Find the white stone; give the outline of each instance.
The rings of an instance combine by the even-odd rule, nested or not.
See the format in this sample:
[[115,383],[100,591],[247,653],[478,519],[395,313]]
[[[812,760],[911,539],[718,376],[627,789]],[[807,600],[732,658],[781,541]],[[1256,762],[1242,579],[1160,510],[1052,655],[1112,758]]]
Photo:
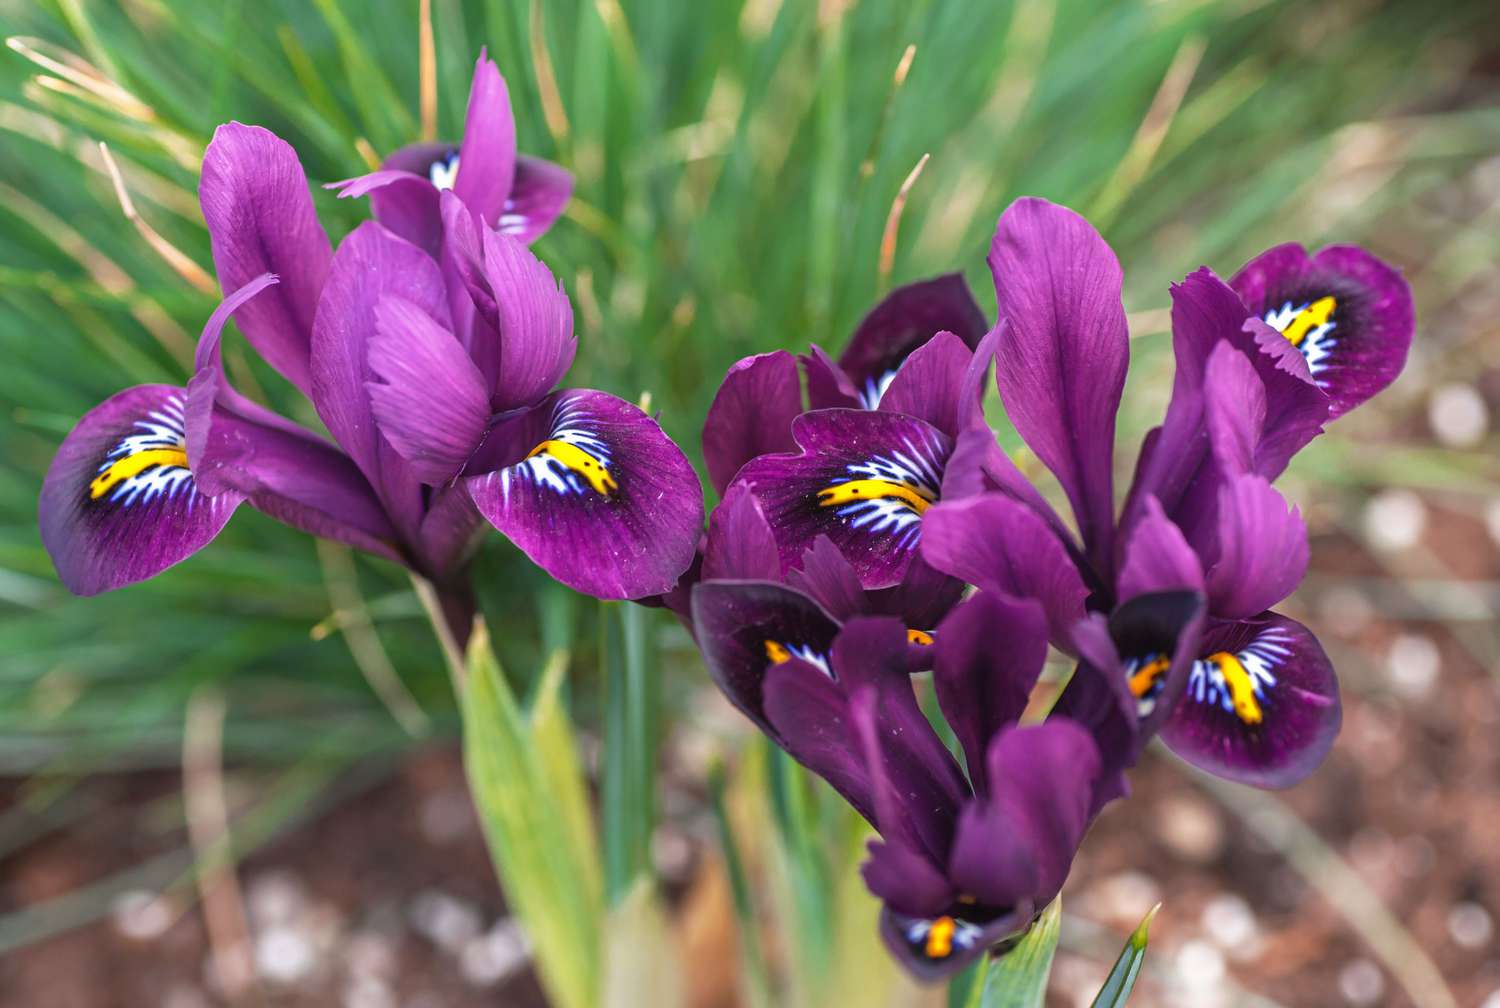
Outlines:
[[502,920],[486,933],[470,940],[465,944],[460,957],[460,968],[467,982],[476,987],[488,987],[496,985],[511,976],[525,964],[530,954],[529,944],[518,923],[511,917]]
[[1219,986],[1226,972],[1226,963],[1219,949],[1209,942],[1199,939],[1194,939],[1185,943],[1176,955],[1176,969],[1184,986],[1198,991],[1211,990]]
[[1366,959],[1358,959],[1346,965],[1339,973],[1338,984],[1341,994],[1351,1005],[1362,1006],[1373,1005],[1379,1003],[1385,991],[1385,979],[1378,966]]
[[434,944],[453,955],[459,954],[465,944],[481,932],[482,922],[478,910],[470,904],[439,890],[429,889],[420,893],[414,898],[410,911],[410,920],[415,930]]
[[255,963],[258,974],[267,980],[277,984],[292,985],[312,974],[317,962],[313,943],[310,936],[291,926],[277,925],[266,929],[257,936],[255,943]]
[[1488,911],[1480,904],[1466,901],[1455,905],[1448,914],[1447,925],[1449,933],[1455,942],[1464,947],[1472,949],[1480,949],[1486,947],[1490,942],[1494,932],[1493,920]]
[[1428,415],[1429,423],[1436,438],[1446,446],[1457,448],[1471,448],[1482,442],[1488,430],[1488,407],[1480,393],[1471,385],[1459,382],[1445,384],[1433,390],[1428,402]]
[[1372,547],[1385,552],[1395,552],[1413,547],[1420,542],[1426,526],[1427,510],[1421,498],[1410,490],[1395,488],[1383,491],[1371,498],[1364,508],[1363,527],[1366,538]]
[[1418,634],[1404,633],[1398,635],[1392,642],[1386,658],[1386,673],[1393,689],[1407,699],[1420,699],[1428,695],[1437,681],[1441,670],[1441,655],[1437,646],[1430,637]]
[[251,922],[258,927],[267,927],[290,922],[303,911],[306,901],[305,888],[300,880],[291,872],[283,870],[270,870],[256,876],[249,881],[246,891],[246,902]]
[[1259,927],[1253,912],[1247,902],[1237,895],[1225,893],[1214,898],[1205,906],[1201,918],[1203,929],[1232,959],[1247,960],[1255,958],[1259,953],[1261,944]]
[[130,890],[117,895],[111,904],[111,913],[116,930],[125,937],[139,941],[148,941],[159,937],[167,931],[174,919],[173,909],[164,897],[157,893],[146,890]]

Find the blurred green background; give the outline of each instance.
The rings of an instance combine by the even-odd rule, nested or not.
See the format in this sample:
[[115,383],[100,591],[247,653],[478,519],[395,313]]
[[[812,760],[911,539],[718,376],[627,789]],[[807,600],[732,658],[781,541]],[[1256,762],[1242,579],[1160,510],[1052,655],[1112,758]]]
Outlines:
[[[994,301],[983,259],[996,215],[1016,195],[1040,194],[1086,213],[1124,261],[1135,351],[1120,440],[1121,466],[1164,405],[1171,374],[1164,314],[1167,285],[1203,263],[1224,275],[1273,242],[1360,241],[1405,268],[1417,293],[1419,328],[1411,368],[1396,388],[1307,451],[1286,480],[1314,531],[1314,571],[1299,610],[1326,634],[1356,708],[1362,696],[1399,723],[1410,707],[1451,705],[1450,677],[1493,693],[1500,470],[1487,414],[1500,403],[1500,291],[1493,282],[1500,232],[1500,18],[1493,3],[1019,0],[996,2],[434,0],[439,136],[457,136],[474,57],[486,45],[508,78],[522,150],[558,160],[577,175],[575,204],[536,248],[573,295],[581,349],[569,382],[651,402],[697,464],[700,420],[726,366],[745,354],[818,342],[834,350],[887,285],[962,268],[988,312]],[[82,412],[127,384],[183,381],[197,331],[216,300],[169,268],[122,213],[96,143],[107,141],[143,219],[200,265],[212,269],[195,195],[197,161],[216,124],[231,119],[265,125],[294,144],[314,185],[350,176],[418,134],[418,3],[0,0],[0,90],[0,773],[8,782],[0,824],[0,863],[61,830],[86,829],[99,776],[177,767],[190,697],[224,698],[226,758],[255,784],[247,832],[268,838],[349,791],[350,776],[377,782],[453,735],[457,722],[437,649],[401,572],[322,546],[243,508],[214,546],[152,582],[95,599],[71,599],[57,583],[35,532],[35,496],[54,447]],[[580,722],[597,727],[596,607],[571,598],[492,535],[476,566],[501,658],[523,686],[557,644],[581,654],[572,696]],[[13,894],[0,909],[0,949],[14,949],[107,911],[111,876],[90,875],[82,897],[38,913]],[[652,617],[676,737],[693,737],[704,680],[684,633]],[[237,344],[228,359],[241,388],[312,424],[310,406]],[[369,211],[317,190],[318,210],[336,240]],[[1500,986],[1500,964],[1477,958],[1456,981],[1464,997]],[[925,155],[885,262],[881,248],[898,188]],[[1437,690],[1408,695],[1399,670],[1435,661]],[[1476,866],[1473,901],[1500,899],[1491,876]]]

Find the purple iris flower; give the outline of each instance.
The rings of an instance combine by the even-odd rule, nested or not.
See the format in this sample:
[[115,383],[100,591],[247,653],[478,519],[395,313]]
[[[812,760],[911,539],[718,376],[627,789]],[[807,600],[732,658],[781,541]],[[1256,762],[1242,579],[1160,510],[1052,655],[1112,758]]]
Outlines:
[[1172,329],[1177,371],[1166,419],[1145,439],[1119,521],[1115,519],[1112,478],[1115,419],[1129,356],[1118,261],[1084,218],[1044,201],[1026,198],[1011,206],[999,221],[990,256],[1006,337],[998,346],[996,377],[1002,401],[1017,430],[1060,483],[1076,519],[1077,539],[1048,508],[1017,498],[993,446],[972,455],[969,476],[987,492],[936,505],[926,518],[922,554],[933,567],[992,592],[1035,599],[1045,607],[1052,641],[1081,661],[1057,708],[1091,725],[1127,765],[1158,726],[1170,749],[1209,772],[1262,787],[1288,786],[1310,773],[1326,754],[1341,721],[1337,684],[1330,662],[1307,627],[1269,610],[1299,584],[1308,562],[1307,532],[1300,516],[1270,485],[1293,456],[1336,417],[1388,385],[1401,370],[1414,328],[1409,290],[1397,271],[1356,247],[1331,247],[1310,258],[1297,246],[1281,246],[1254,259],[1227,285],[1205,267],[1173,287]]
[[482,52],[475,67],[466,113],[463,139],[459,144],[423,143],[406,146],[391,154],[376,172],[329,185],[343,198],[370,195],[374,217],[392,231],[438,257],[443,231],[439,194],[451,189],[482,225],[530,244],[542,235],[562,213],[570,197],[574,180],[566,170],[546,160],[517,153],[515,125],[506,84],[495,63]]
[[[960,274],[951,274],[897,288],[864,318],[836,363],[816,345],[799,360],[784,350],[745,358],[731,368],[710,407],[702,437],[709,477],[726,502],[738,487],[755,497],[776,548],[775,579],[789,579],[801,572],[826,581],[837,553],[867,598],[858,611],[939,617],[958,600],[963,584],[932,570],[918,554],[923,516],[936,501],[954,492],[946,479],[950,461],[983,426],[979,400],[990,354],[979,351],[987,325]],[[823,556],[817,571],[803,571],[806,560]]]
[[[627,402],[590,390],[551,391],[572,358],[571,309],[555,281],[517,239],[464,217],[442,255],[460,264],[446,273],[427,252],[373,221],[358,226],[334,252],[314,212],[305,176],[292,148],[266,130],[233,123],[219,128],[204,157],[200,194],[221,286],[231,292],[204,328],[188,386],[139,386],[119,393],[85,416],[64,441],[44,481],[39,511],[42,538],[66,586],[89,595],[151,577],[209,543],[243,502],[295,527],[395,560],[449,591],[455,631],[467,633],[467,586],[460,574],[484,516],[559,581],[608,599],[666,591],[690,561],[701,518],[701,496],[690,465],[652,419]],[[333,442],[247,400],[227,383],[220,357],[220,334],[231,314],[254,349],[312,401]],[[449,305],[467,305],[467,326],[454,330]]]
[[1057,715],[1040,724],[1017,725],[1046,657],[1045,617],[1038,603],[982,593],[960,604],[941,622],[930,648],[936,697],[962,748],[966,774],[935,732],[917,703],[910,674],[915,668],[906,627],[890,617],[858,617],[842,625],[803,593],[769,581],[709,581],[693,589],[696,631],[709,670],[726,695],[794,758],[822,777],[879,831],[862,871],[868,886],[883,902],[880,931],[895,956],[920,979],[935,980],[955,973],[1006,937],[1023,930],[1060,889],[1106,785],[1098,746],[1087,729]]

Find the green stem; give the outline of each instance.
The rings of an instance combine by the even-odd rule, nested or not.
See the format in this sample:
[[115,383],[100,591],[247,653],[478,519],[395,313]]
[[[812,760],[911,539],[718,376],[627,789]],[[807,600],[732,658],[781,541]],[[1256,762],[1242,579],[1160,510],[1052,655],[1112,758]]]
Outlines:
[[601,610],[602,664],[605,677],[605,757],[601,772],[601,782],[605,852],[605,885],[607,898],[613,905],[639,879],[651,871],[651,840],[655,822],[656,715],[659,704],[658,690],[650,669],[647,613],[638,606],[605,604]]

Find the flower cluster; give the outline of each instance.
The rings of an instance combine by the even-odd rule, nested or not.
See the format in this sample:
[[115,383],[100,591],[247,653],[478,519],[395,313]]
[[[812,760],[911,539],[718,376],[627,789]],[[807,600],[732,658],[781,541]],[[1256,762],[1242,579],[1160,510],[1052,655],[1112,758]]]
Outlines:
[[[120,392],[83,417],[62,445],[44,481],[39,510],[42,538],[66,586],[89,595],[149,578],[208,544],[242,502],[292,526],[392,559],[464,600],[463,566],[484,519],[559,581],[602,598],[633,598],[665,592],[691,562],[702,523],[701,491],[690,464],[652,418],[630,403],[596,390],[556,390],[576,347],[570,302],[545,266],[526,247],[560,216],[571,192],[571,176],[554,164],[518,155],[507,88],[494,64],[481,55],[474,76],[461,144],[404,147],[372,174],[336,185],[343,197],[370,194],[376,219],[361,224],[334,249],[316,216],[307,181],[293,148],[263,128],[232,123],[219,127],[203,158],[200,197],[219,280],[228,295],[204,327],[187,386],[145,385]],[[309,398],[332,441],[248,400],[228,383],[221,360],[220,333],[231,315],[255,351]],[[462,635],[472,613],[454,612],[450,621]]]
[[[1115,424],[1130,355],[1119,262],[1083,217],[1040,199],[1021,199],[1001,216],[990,252],[1000,319],[990,328],[957,275],[898,289],[866,318],[837,364],[816,347],[799,362],[784,351],[745,359],[729,371],[705,423],[704,452],[720,500],[694,569],[664,602],[689,619],[712,676],[730,700],[788,753],[829,782],[878,830],[863,873],[883,905],[881,930],[894,954],[921,978],[946,977],[1023,927],[1058,893],[1087,826],[1107,802],[1128,792],[1125,774],[1152,735],[1202,770],[1260,787],[1288,787],[1319,765],[1340,725],[1335,672],[1311,632],[1270,608],[1294,591],[1308,564],[1307,529],[1270,483],[1323,427],[1392,382],[1404,363],[1414,325],[1410,293],[1397,272],[1360,248],[1279,246],[1257,257],[1225,283],[1205,267],[1172,288],[1173,392],[1163,423],[1146,437],[1120,509],[1113,490]],[[990,364],[1009,421],[1058,483],[1074,518],[1067,523],[996,442],[981,409]],[[1077,665],[1050,707],[1032,692],[1051,646]],[[963,767],[918,705],[912,676],[926,672]]]

